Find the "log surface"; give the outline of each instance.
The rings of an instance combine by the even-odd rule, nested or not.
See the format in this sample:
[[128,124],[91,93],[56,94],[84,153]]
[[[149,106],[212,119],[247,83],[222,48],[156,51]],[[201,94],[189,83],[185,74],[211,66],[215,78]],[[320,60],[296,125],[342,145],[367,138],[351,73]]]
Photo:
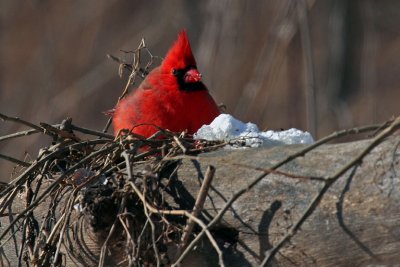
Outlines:
[[[378,264],[394,265],[400,262],[400,209],[399,205],[400,195],[400,165],[399,135],[390,138],[374,149],[362,162],[360,166],[347,172],[335,182],[325,195],[320,204],[292,239],[290,243],[282,248],[275,261],[278,266],[363,266]],[[267,250],[272,248],[283,236],[287,234],[288,230],[299,218],[323,185],[322,181],[303,179],[289,178],[282,175],[270,174],[251,190],[238,199],[224,217],[224,223],[239,231],[239,241],[237,247],[240,253],[234,252],[231,257],[226,257],[226,266],[258,265]],[[216,175],[206,208],[211,216],[223,206],[225,201],[252,179],[263,173],[253,168],[268,168],[303,147],[301,146],[287,146],[268,149],[254,149],[212,152],[201,156],[195,161],[186,159],[178,172],[179,179],[184,181],[185,186],[194,196],[201,184],[198,182],[208,165],[216,166]],[[357,155],[369,144],[370,140],[356,142],[323,146],[283,166],[280,171],[303,176],[330,177]]]

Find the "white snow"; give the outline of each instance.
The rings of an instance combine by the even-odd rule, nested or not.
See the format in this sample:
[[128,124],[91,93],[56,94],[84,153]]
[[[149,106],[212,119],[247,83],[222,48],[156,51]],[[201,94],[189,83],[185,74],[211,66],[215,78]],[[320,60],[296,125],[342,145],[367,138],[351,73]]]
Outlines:
[[271,131],[271,130],[264,132],[260,131],[256,125],[252,123],[244,123],[241,121],[228,114],[221,114],[209,125],[203,125],[194,136],[195,139],[216,140],[220,140],[229,141],[230,147],[259,147],[264,146],[268,147],[293,144],[312,144],[314,140],[310,133],[293,128],[285,131]]

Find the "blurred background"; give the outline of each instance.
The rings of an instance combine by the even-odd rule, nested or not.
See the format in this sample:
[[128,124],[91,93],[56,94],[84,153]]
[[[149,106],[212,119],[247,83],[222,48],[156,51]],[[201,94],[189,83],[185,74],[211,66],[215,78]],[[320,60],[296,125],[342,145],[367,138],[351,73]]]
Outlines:
[[[399,114],[400,91],[398,87],[400,80],[400,0],[281,0],[259,1],[221,0],[187,1],[182,0],[158,1],[151,0],[143,1],[89,0],[84,1],[4,0],[0,2],[0,113],[19,117],[34,123],[44,122],[54,124],[69,116],[76,125],[101,131],[108,118],[101,113],[113,107],[127,80],[126,72],[122,79],[118,75],[118,64],[107,58],[105,54],[112,54],[129,60],[129,56],[119,50],[134,50],[144,36],[148,48],[155,55],[164,56],[180,29],[186,28],[204,81],[217,102],[226,104],[228,112],[243,121],[251,121],[259,125],[259,129],[285,129],[293,127],[310,131],[317,139],[339,129],[381,122]],[[0,143],[0,153],[27,160],[37,157],[38,148],[49,145],[51,139],[38,134]],[[0,121],[0,136],[27,129],[19,124]],[[9,180],[14,165],[0,159],[0,180]]]

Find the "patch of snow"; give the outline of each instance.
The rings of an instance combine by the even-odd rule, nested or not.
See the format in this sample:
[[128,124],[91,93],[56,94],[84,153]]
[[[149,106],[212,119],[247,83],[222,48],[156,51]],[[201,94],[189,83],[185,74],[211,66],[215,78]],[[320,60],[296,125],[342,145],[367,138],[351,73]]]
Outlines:
[[221,114],[209,125],[203,125],[194,136],[195,139],[203,139],[211,141],[214,140],[220,140],[229,141],[230,147],[259,147],[263,146],[269,147],[282,145],[299,144],[310,144],[314,143],[314,140],[310,133],[293,128],[285,131],[271,131],[271,130],[264,132],[260,131],[256,124],[250,123],[244,123],[229,114]]

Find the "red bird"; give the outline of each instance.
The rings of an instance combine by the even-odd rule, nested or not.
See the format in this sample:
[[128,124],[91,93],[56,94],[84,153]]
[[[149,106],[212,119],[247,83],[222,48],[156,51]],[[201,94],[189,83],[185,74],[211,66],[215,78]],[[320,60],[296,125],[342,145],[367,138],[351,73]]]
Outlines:
[[132,132],[143,136],[147,138],[159,130],[155,126],[175,132],[179,132],[186,131],[190,134],[195,133],[202,125],[211,123],[220,113],[219,109],[205,86],[201,80],[201,75],[197,68],[196,64],[186,32],[182,31],[179,35],[177,40],[171,48],[160,66],[152,70],[138,88],[129,95],[118,104],[113,115],[113,121],[115,136],[124,128]]

